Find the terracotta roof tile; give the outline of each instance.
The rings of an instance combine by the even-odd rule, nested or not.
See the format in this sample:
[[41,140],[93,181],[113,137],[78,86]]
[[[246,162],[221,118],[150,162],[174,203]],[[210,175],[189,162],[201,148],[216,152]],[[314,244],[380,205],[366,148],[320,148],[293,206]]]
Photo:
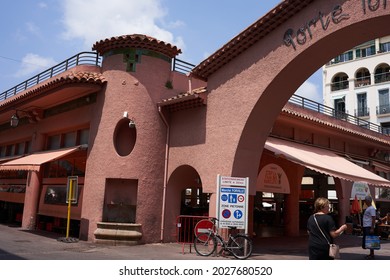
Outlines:
[[212,74],[239,55],[286,21],[292,16],[315,0],[285,0],[261,18],[239,34],[198,65],[191,71],[193,75],[205,80]]
[[202,88],[195,89],[190,92],[187,92],[179,94],[170,98],[164,99],[156,104],[160,106],[167,108],[170,112],[189,109],[207,105],[207,89],[204,87],[200,87]]
[[61,75],[56,76],[50,79],[20,93],[1,102],[0,107],[6,106],[7,105],[18,100],[37,95],[46,91],[60,86],[66,84],[83,83],[103,85],[106,81],[104,77],[101,73],[93,72],[89,72],[77,71],[79,72],[68,71]]
[[330,116],[325,115],[312,110],[303,108],[291,103],[287,103],[282,110],[282,113],[292,115],[296,117],[304,119],[326,126],[355,135],[368,139],[382,143],[386,145],[390,145],[390,137],[362,127],[349,123],[345,121],[336,119]]
[[134,34],[132,35],[125,35],[121,36],[113,37],[96,42],[93,46],[92,49],[97,51],[101,56],[112,50],[116,49],[133,48],[137,48],[146,49],[158,52],[163,54],[171,58],[173,58],[177,55],[182,51],[175,46],[156,39],[152,37],[140,34]]

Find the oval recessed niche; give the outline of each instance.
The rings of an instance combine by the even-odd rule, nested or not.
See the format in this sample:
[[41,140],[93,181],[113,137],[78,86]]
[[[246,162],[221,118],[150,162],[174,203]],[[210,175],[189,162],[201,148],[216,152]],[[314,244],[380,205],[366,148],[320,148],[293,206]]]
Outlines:
[[136,129],[135,125],[130,125],[130,119],[126,118],[122,118],[117,124],[114,133],[114,144],[116,152],[121,156],[126,156],[130,154],[134,148],[136,140]]

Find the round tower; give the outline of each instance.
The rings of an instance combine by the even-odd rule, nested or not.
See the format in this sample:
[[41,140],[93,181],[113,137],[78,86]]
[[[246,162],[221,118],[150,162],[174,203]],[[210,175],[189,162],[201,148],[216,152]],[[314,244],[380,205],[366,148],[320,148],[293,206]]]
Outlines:
[[162,215],[162,207],[166,129],[157,109],[156,104],[169,89],[169,83],[171,75],[171,62],[174,57],[181,52],[178,48],[148,36],[136,34],[114,37],[97,42],[93,47],[103,58],[102,67],[102,73],[107,82],[105,88],[97,94],[97,101],[90,127],[90,143],[82,211],[81,238],[98,241],[99,237],[97,233],[100,223],[128,224],[139,224],[138,232],[134,236],[140,238],[138,242],[153,242],[160,241],[160,235]]

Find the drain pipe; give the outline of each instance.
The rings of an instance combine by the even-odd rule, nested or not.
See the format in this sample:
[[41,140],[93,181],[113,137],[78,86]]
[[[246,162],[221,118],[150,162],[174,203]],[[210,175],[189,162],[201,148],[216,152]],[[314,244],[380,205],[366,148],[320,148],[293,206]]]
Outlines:
[[164,232],[165,217],[166,199],[167,184],[168,170],[168,164],[169,150],[170,130],[169,124],[166,119],[162,111],[161,106],[158,106],[158,110],[161,117],[167,129],[165,149],[164,173],[163,192],[162,210],[161,223],[161,233],[160,240],[161,244],[163,242]]

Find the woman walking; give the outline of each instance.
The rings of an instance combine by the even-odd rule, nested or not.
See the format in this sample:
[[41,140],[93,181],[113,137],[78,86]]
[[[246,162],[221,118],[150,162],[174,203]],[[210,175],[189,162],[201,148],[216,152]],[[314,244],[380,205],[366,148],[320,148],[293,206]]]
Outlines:
[[344,223],[340,228],[336,229],[335,223],[332,217],[328,215],[329,211],[329,199],[321,197],[317,198],[314,204],[314,214],[309,217],[307,224],[307,228],[309,236],[308,252],[310,260],[332,260],[333,258],[329,256],[329,243],[333,244],[333,239],[341,235],[344,230],[348,227]]

